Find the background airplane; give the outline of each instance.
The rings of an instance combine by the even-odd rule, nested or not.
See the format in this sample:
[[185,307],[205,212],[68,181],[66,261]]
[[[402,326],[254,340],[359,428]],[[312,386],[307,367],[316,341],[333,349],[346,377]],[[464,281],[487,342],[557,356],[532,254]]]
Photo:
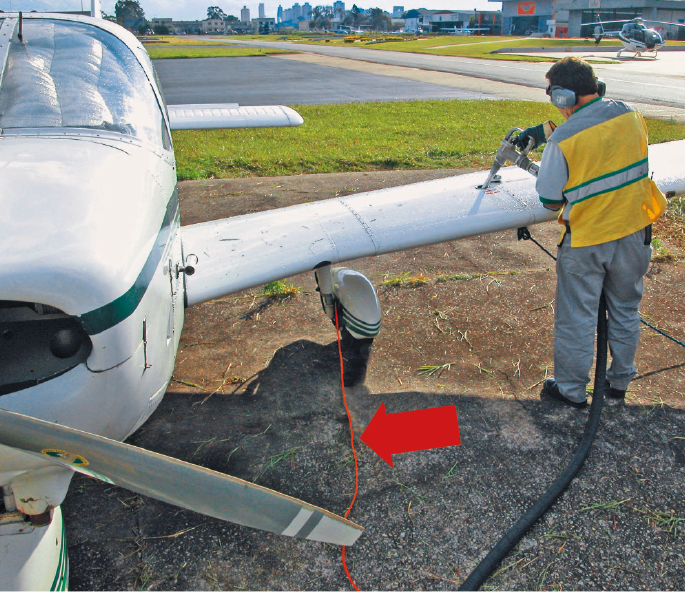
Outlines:
[[472,35],[476,32],[481,31],[488,31],[490,28],[482,27],[465,27],[459,28],[455,26],[454,27],[440,28],[440,32],[452,35],[463,35],[467,36]]
[[[478,189],[485,175],[480,173],[189,226],[181,228],[171,129],[230,125],[234,109],[240,125],[263,125],[273,115],[284,125],[302,123],[287,107],[251,114],[234,106],[179,106],[166,110],[148,55],[134,37],[113,23],[79,16],[4,13],[0,25],[0,65],[0,164],[4,171],[0,194],[5,226],[0,241],[4,255],[0,268],[0,471],[4,505],[0,523],[0,587],[12,589],[64,588],[69,571],[60,506],[75,471],[202,513],[288,536],[348,545],[361,534],[362,528],[312,505],[246,482],[121,443],[155,411],[170,381],[186,307],[305,271],[315,271],[325,313],[330,317],[340,310],[346,333],[360,342],[374,338],[380,328],[380,309],[372,284],[359,273],[333,266],[343,261],[547,221],[556,215],[539,204],[532,177],[517,168],[502,169],[502,185],[486,190]],[[685,192],[685,170],[677,156],[681,143],[653,151],[653,177],[665,192]]]

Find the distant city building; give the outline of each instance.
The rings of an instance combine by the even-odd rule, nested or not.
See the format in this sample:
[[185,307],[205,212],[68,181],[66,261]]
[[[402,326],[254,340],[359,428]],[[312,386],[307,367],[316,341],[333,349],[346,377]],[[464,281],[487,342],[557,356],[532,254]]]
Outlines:
[[305,2],[302,6],[302,16],[303,20],[309,20],[311,17],[312,9],[311,5],[307,2]]
[[401,18],[401,17],[404,12],[404,6],[394,6],[393,8],[392,17],[397,19]]
[[283,9],[281,5],[279,5],[277,11],[277,19],[276,19],[279,24],[283,22]]
[[345,3],[339,0],[338,0],[333,3],[333,7],[334,15],[336,19],[341,20],[345,15]]
[[272,18],[266,18],[262,18],[252,19],[251,23],[252,25],[252,31],[256,33],[270,32],[274,30],[276,23],[276,19]]
[[258,9],[259,19],[264,19],[265,17],[265,4],[263,3],[259,3]]
[[250,11],[245,5],[241,10],[241,22],[245,23],[249,23],[250,21]]

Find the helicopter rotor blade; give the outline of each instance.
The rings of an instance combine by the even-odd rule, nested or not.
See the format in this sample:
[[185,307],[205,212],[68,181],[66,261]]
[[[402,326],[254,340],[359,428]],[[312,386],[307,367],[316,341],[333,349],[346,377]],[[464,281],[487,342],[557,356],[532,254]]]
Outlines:
[[342,545],[352,545],[364,529],[341,517],[305,502],[243,480],[127,444],[20,414],[0,409],[0,444],[38,455],[44,459],[141,494],[213,517],[278,534]]
[[685,27],[685,24],[681,23],[677,23],[661,21],[657,21],[648,19],[642,19],[646,21],[644,22],[654,23],[672,26],[676,26]]

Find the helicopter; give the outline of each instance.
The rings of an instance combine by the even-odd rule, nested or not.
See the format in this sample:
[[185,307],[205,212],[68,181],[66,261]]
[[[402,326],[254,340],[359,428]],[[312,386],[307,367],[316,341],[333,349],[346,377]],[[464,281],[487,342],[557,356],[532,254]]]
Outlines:
[[[616,57],[620,57],[624,51],[634,52],[635,57],[641,57],[643,53],[653,52],[655,60],[658,50],[665,44],[665,40],[661,32],[647,27],[645,22],[681,27],[685,26],[682,24],[662,21],[646,20],[639,16],[629,20],[602,21],[597,14],[597,22],[583,23],[583,26],[595,26],[593,35],[597,46],[603,37],[619,39],[623,45],[623,49],[619,50]],[[604,31],[604,24],[624,23],[620,31]]]

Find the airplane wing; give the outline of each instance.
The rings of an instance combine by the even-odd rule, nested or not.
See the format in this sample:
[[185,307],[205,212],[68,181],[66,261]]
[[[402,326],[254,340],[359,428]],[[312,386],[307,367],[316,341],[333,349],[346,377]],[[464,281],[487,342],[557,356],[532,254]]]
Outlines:
[[237,104],[198,104],[168,105],[168,111],[171,130],[208,129],[243,128],[264,127],[279,127],[298,126],[302,124],[304,120],[296,111],[291,108],[279,105],[273,106],[247,106],[241,107]]
[[[182,227],[182,240],[186,263],[194,265],[194,274],[186,276],[186,299],[189,306],[310,270],[324,262],[337,263],[354,259],[530,225],[554,219],[558,214],[541,206],[535,188],[535,178],[515,166],[500,170],[502,182],[485,191],[476,187],[486,179],[486,171],[295,206]],[[650,146],[650,163],[656,184],[669,196],[685,193],[685,164],[682,159],[685,148],[685,140]]]

